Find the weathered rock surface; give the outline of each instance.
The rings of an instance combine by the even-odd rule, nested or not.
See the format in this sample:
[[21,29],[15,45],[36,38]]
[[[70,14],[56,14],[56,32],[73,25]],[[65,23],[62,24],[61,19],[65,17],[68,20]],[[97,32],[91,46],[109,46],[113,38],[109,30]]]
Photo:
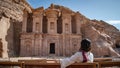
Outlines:
[[21,24],[23,12],[24,9],[27,9],[30,13],[30,7],[28,7],[29,5],[24,1],[26,0],[0,0],[0,38],[3,40],[1,41],[3,45],[3,56],[4,58],[10,56],[15,56],[19,55],[19,48],[20,42],[19,38],[20,39],[19,35],[21,31]]
[[[4,58],[10,56],[10,57],[15,56],[19,56],[20,44],[20,34],[22,27],[22,23],[21,25],[22,20],[23,10],[26,9],[27,9],[28,12],[31,12],[31,7],[27,4],[25,0],[0,0],[0,38],[2,39],[3,47],[3,56]],[[113,56],[120,56],[120,31],[113,26],[103,21],[91,20],[88,19],[84,16],[80,14],[78,15],[83,21],[83,23],[81,27],[82,37],[83,38],[88,38],[92,40],[92,52],[94,53],[95,57]],[[74,14],[74,12],[67,8],[62,6],[61,10],[65,10],[65,12],[71,13],[73,12]],[[56,5],[56,9],[59,9],[60,6]]]
[[[76,15],[80,18],[78,19],[84,22],[83,23],[81,26],[82,38],[88,38],[92,40],[92,52],[94,53],[95,57],[100,57],[115,56],[120,56],[120,49],[119,51],[120,47],[120,31],[118,29],[111,25],[101,20],[100,21],[96,20],[91,20],[87,18],[83,15],[79,13]],[[70,10],[70,9],[63,6],[62,5],[60,9],[62,12],[63,10],[68,12],[66,13],[71,13],[71,14],[73,13],[74,15],[74,11]],[[56,6],[57,8],[58,10],[58,5]]]
[[[119,51],[119,46],[120,44],[119,43],[120,41],[118,41],[118,38],[120,38],[120,34],[118,33],[120,33],[118,29],[117,29],[113,26],[108,24],[103,21],[91,20],[92,21],[87,21],[89,22],[83,25],[85,26],[81,28],[85,29],[81,32],[84,32],[84,37],[87,38],[91,39],[92,41],[92,47],[93,45],[92,50],[93,52],[96,57],[103,57],[106,56],[104,57],[109,56],[120,56],[119,53],[120,55]],[[118,47],[116,46],[117,44],[118,46]],[[117,41],[119,42],[116,42]]]

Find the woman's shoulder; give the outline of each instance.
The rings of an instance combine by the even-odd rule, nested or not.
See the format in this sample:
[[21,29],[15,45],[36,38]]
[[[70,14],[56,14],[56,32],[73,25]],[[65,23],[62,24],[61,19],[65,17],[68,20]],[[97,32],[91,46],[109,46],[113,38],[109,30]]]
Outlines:
[[79,51],[74,54],[81,54],[83,53]]
[[82,56],[82,52],[79,52],[79,51],[75,53],[74,56],[77,56],[81,57]]
[[[78,55],[79,53],[79,55],[83,53],[81,51],[77,51],[79,52],[74,53]],[[88,52],[85,54],[93,55],[93,53],[92,52]]]
[[93,57],[93,53],[92,52],[88,52],[88,55],[92,57]]

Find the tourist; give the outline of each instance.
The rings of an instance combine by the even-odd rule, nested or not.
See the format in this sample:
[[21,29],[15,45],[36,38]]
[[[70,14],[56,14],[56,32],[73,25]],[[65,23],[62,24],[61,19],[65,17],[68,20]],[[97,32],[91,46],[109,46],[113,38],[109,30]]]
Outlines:
[[76,62],[93,62],[93,58],[94,60],[93,56],[94,57],[92,53],[90,52],[91,50],[91,41],[88,39],[83,39],[81,42],[81,46],[78,52],[77,52],[69,58],[62,59],[60,60],[61,68],[64,68]]

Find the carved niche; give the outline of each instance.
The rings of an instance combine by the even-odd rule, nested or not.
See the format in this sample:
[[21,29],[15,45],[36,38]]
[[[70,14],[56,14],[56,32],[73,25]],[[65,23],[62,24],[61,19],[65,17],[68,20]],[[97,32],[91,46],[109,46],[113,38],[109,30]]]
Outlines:
[[32,50],[32,40],[30,39],[26,39],[25,43],[26,53],[30,55],[30,54]]

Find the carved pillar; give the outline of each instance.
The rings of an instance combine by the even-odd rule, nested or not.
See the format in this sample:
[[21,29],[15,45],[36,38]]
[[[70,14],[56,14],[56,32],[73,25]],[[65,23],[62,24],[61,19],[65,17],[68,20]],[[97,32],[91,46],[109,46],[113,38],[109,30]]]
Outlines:
[[21,36],[21,41],[20,52],[20,56],[25,56],[24,52],[25,54],[26,52],[25,51],[26,47],[23,45],[25,44],[24,41],[23,36]]
[[55,41],[55,52],[56,56],[59,56],[60,54],[60,49],[58,37],[57,37]]
[[37,24],[36,20],[36,16],[33,15],[32,18],[33,16],[33,32],[36,32],[36,24]]
[[77,30],[77,34],[81,34],[81,27],[80,22],[81,24],[80,20],[77,20],[76,22],[77,28],[76,26]]
[[76,12],[75,16],[77,27],[77,34],[81,34],[81,24],[83,24],[83,19],[84,21],[83,16],[80,16],[82,15],[78,12]]
[[27,19],[28,15],[27,11],[24,11],[23,17],[22,28],[22,32],[26,32],[26,31],[27,27],[26,29],[27,25]]
[[65,56],[66,52],[65,54],[66,51],[65,50],[66,46],[65,48],[65,35],[63,35],[63,40],[62,38],[63,42],[62,40],[63,44],[62,46],[63,52],[63,56]]
[[40,36],[38,42],[39,40],[38,45],[38,56],[42,56],[42,49],[43,51],[42,47],[43,49],[42,44],[42,35],[38,35]]
[[[47,48],[49,45],[46,38],[45,39],[44,37],[43,41],[42,45],[43,43],[42,48],[42,56],[47,56],[47,52],[48,52]],[[46,37],[46,35],[44,36]]]
[[62,26],[63,35],[65,33],[65,29],[64,18],[62,18],[62,24],[63,28]]
[[40,34],[35,34],[35,44],[34,45],[35,49],[34,47],[35,51],[35,56],[41,56],[42,52],[41,54],[42,50],[42,45],[41,47],[42,43],[42,38]]
[[3,50],[2,38],[1,40],[0,38],[0,58],[4,57],[2,56]]
[[70,26],[69,30],[70,29],[69,33],[72,34],[72,30],[71,23],[71,16],[69,16],[69,28]]
[[42,26],[43,16],[41,14],[40,19],[40,33],[42,33]]

